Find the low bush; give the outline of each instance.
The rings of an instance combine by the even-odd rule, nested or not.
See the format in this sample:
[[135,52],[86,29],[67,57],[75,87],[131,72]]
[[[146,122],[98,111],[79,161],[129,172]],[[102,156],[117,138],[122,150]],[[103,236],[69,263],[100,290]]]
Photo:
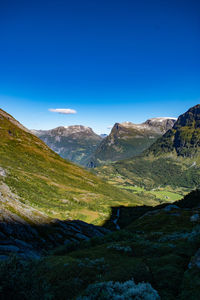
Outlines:
[[113,299],[124,300],[134,299],[141,300],[156,300],[160,299],[160,298],[156,290],[155,291],[149,283],[141,283],[135,284],[134,280],[130,280],[123,283],[110,281],[106,282],[102,282],[89,285],[87,289],[85,291],[82,296],[78,297],[77,300],[109,300]]

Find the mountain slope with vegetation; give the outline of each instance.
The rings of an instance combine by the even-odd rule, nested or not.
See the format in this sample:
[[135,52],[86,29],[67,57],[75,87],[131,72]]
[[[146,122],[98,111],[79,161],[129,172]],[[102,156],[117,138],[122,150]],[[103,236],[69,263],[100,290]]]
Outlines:
[[118,162],[111,165],[102,167],[96,170],[97,173],[111,181],[118,186],[119,182],[117,178],[120,178],[121,184],[134,186],[140,186],[149,189],[160,187],[172,186],[172,190],[177,187],[190,190],[200,185],[200,105],[196,105],[179,117],[173,128],[169,130],[143,153],[142,155]]
[[118,204],[123,202],[124,205],[132,203],[139,204],[142,200],[136,195],[134,196],[127,192],[122,192],[101,180],[89,172],[63,159],[57,154],[52,151],[47,145],[38,138],[26,130],[11,116],[1,110],[0,113],[0,165],[1,169],[0,174],[0,184],[3,183],[7,185],[9,189],[17,195],[22,203],[26,204],[52,218],[67,219],[76,219],[99,224],[109,216],[110,208],[114,203]]
[[134,208],[128,208],[120,207],[120,213],[119,224],[124,228],[101,237],[96,237],[84,242],[68,244],[53,250],[51,254],[41,259],[26,261],[14,257],[0,263],[0,276],[1,284],[0,295],[2,299],[75,299],[108,300],[112,299],[171,300],[199,299],[200,288],[199,284],[200,278],[199,265],[200,255],[200,234],[200,190],[191,193],[182,200],[172,205],[164,205],[153,208],[145,206]]
[[88,164],[89,167],[95,167],[101,165],[107,164],[112,162],[136,156],[144,151],[169,129],[172,128],[176,120],[175,118],[152,118],[141,124],[134,124],[130,122],[116,123],[112,129],[110,134],[101,142],[95,151]]
[[[200,223],[200,190],[195,190],[182,199],[171,204],[165,203],[153,207],[151,202],[145,193],[137,194],[119,190],[102,181],[94,175],[60,157],[49,148],[39,139],[24,128],[14,118],[0,110],[0,211],[0,299],[23,299],[27,300],[42,299],[74,299],[108,300],[113,299],[170,300],[199,299]],[[93,223],[102,223],[102,227],[91,225],[78,220],[69,220],[73,218],[87,219],[91,221],[91,215]],[[161,158],[148,153],[145,156],[150,160]],[[186,161],[198,157],[198,150],[195,155],[184,157]],[[146,167],[146,172],[153,172]],[[177,154],[172,155],[179,158]],[[184,158],[180,156],[181,162]]]
[[47,144],[51,149],[57,153],[62,157],[80,165],[86,166],[90,157],[94,152],[96,148],[100,143],[102,141],[102,137],[94,133],[91,128],[80,125],[73,125],[75,126],[60,127],[50,130],[32,130],[32,132]]
[[196,105],[188,110],[188,111],[180,116],[177,121],[174,125],[172,129],[170,130],[162,137],[148,149],[147,154],[152,154],[156,156],[165,153],[171,153],[175,152],[176,155],[180,157],[198,158],[200,151],[200,105]]

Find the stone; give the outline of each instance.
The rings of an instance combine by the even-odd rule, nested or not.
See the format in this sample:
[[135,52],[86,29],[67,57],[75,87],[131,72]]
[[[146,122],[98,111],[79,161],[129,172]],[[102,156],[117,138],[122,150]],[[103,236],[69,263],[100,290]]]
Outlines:
[[195,214],[190,217],[190,221],[192,222],[196,222],[199,221],[200,217],[199,219],[199,214],[197,213]]
[[8,253],[12,252],[10,253],[14,252],[15,253],[20,251],[20,250],[17,246],[11,245],[1,245],[0,248],[0,252],[10,252]]
[[167,205],[163,210],[167,212],[168,212],[175,209],[181,209],[176,205]]
[[10,257],[5,255],[0,255],[0,261],[3,261],[8,259]]
[[5,177],[6,177],[6,172],[1,166],[0,168],[0,176]]

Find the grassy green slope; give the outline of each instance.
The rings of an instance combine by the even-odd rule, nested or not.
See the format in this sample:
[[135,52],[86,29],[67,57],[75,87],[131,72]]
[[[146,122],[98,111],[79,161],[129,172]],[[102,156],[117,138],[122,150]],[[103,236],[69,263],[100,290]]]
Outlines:
[[97,224],[99,224],[109,216],[110,206],[122,204],[126,205],[130,204],[132,205],[141,203],[142,201],[138,196],[134,196],[127,192],[123,192],[102,181],[94,175],[75,165],[63,159],[47,147],[40,139],[23,129],[19,123],[8,114],[0,110],[0,165],[6,172],[6,177],[0,176],[0,181],[4,180],[11,190],[21,197],[21,201],[45,213],[50,217],[64,219],[68,218],[75,219],[79,219]]
[[131,160],[127,160],[113,164],[109,166],[99,168],[95,171],[103,177],[112,180],[115,185],[119,184],[116,179],[120,177],[123,184],[128,185],[130,184],[143,187],[147,189],[150,189],[158,187],[162,187],[171,186],[172,188],[179,187],[191,189],[194,188],[200,184],[200,166],[197,162],[197,158],[191,159],[186,159],[181,157],[171,156],[167,156],[154,157],[150,156],[146,157],[138,157]]

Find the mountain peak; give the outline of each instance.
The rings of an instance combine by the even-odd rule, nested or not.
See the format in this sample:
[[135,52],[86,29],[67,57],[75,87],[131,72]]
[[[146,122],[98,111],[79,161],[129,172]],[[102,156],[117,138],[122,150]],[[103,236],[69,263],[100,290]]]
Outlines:
[[199,153],[200,141],[200,105],[198,104],[190,109],[179,117],[175,123],[172,129],[166,132],[163,137],[162,137],[149,148],[148,153],[152,153],[155,155],[159,155],[163,153],[175,152],[179,156],[193,157]]
[[167,120],[177,120],[177,118],[171,117],[153,117],[155,118],[151,118],[146,121],[146,122],[149,121],[156,121],[163,122]]
[[0,117],[1,119],[4,118],[8,120],[10,122],[21,129],[29,133],[32,133],[18,121],[12,116],[0,108]]
[[71,125],[69,126],[64,126],[65,129],[70,131],[73,132],[85,132],[83,131],[93,132],[92,128],[86,126],[80,125]]
[[110,134],[100,143],[95,152],[88,165],[90,167],[98,166],[104,163],[110,163],[110,162],[129,158],[140,154],[150,146],[161,136],[169,129],[172,128],[176,120],[175,118],[161,117],[163,118],[156,118],[150,119],[143,123],[139,124],[135,124],[127,121],[122,123],[115,123],[112,129]]
[[187,126],[191,127],[195,126],[195,128],[196,128],[200,127],[200,104],[198,104],[192,107],[186,112],[184,114],[180,115],[175,125],[175,128],[178,128],[180,126]]
[[115,123],[113,127],[113,129],[119,129],[126,128],[131,129],[131,128],[139,131],[143,130],[147,130],[151,131],[153,130],[157,132],[158,130],[160,133],[164,133],[171,128],[172,128],[177,119],[172,117],[154,117],[156,118],[151,118],[142,123],[138,124],[137,124],[127,121],[120,123]]
[[92,128],[81,125],[71,125],[69,126],[61,126],[48,130],[32,130],[32,134],[33,133],[39,137],[43,135],[58,136],[70,136],[76,134],[86,134],[91,135],[98,136],[92,129]]
[[151,118],[144,122],[143,124],[147,125],[151,127],[158,128],[163,133],[164,133],[173,127],[177,119],[172,117],[154,117],[156,118]]
[[102,138],[93,131],[92,128],[81,125],[73,125],[69,126],[62,126],[49,130],[41,130],[37,131],[32,129],[32,132],[47,144],[51,149],[57,153],[62,157],[70,160],[81,165],[86,165],[87,158],[88,158],[102,140]]

